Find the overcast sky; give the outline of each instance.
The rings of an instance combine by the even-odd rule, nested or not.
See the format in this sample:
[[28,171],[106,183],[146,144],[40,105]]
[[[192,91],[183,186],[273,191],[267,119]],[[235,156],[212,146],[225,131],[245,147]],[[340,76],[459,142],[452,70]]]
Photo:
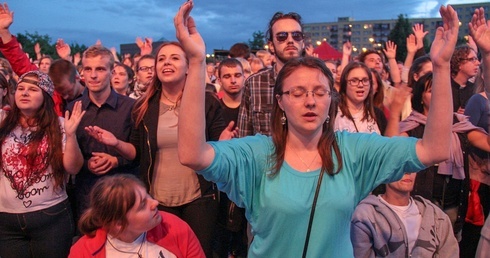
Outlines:
[[[105,47],[116,47],[119,51],[119,44],[133,43],[136,37],[152,37],[154,41],[164,38],[168,40],[175,40],[175,31],[173,25],[173,16],[183,1],[165,0],[12,0],[7,2],[14,13],[14,23],[11,27],[11,33],[37,32],[42,35],[48,34],[54,41],[58,38],[63,38],[66,42],[83,44],[90,46],[100,39]],[[196,21],[198,28],[206,43],[208,52],[214,49],[229,49],[235,42],[246,42],[251,39],[254,31],[265,31],[268,21],[276,11],[289,12],[298,12],[303,18],[304,23],[336,21],[338,17],[352,16],[355,20],[396,19],[399,14],[406,14],[409,18],[416,17],[439,17],[438,12],[439,5],[485,2],[477,0],[404,0],[391,1],[385,0],[344,0],[340,1],[328,0],[281,0],[277,1],[267,0],[195,0],[195,7],[192,14]]]

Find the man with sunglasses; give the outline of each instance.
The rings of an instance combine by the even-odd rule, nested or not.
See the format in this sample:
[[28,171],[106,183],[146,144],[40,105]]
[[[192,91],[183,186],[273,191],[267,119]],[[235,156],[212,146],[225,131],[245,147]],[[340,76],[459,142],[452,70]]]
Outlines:
[[460,46],[456,48],[451,59],[450,68],[451,66],[451,80],[453,100],[453,111],[458,113],[463,114],[465,106],[470,97],[474,94],[475,84],[468,79],[472,78],[478,74],[479,67],[480,63],[477,57],[476,51],[470,47],[465,45],[466,46]]
[[276,62],[273,67],[257,73],[249,77],[245,83],[242,102],[240,108],[238,120],[239,137],[242,137],[259,133],[266,135],[270,135],[270,120],[272,109],[273,97],[273,89],[277,75],[287,61],[293,58],[302,56],[304,52],[304,37],[301,19],[300,15],[293,12],[285,14],[281,12],[277,12],[270,21],[266,32],[269,50],[276,57]]

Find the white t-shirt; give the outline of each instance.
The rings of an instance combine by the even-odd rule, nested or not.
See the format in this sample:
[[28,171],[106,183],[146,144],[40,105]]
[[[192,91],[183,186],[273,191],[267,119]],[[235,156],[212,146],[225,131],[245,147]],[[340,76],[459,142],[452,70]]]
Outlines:
[[355,114],[352,114],[353,120],[350,119],[343,115],[340,109],[338,109],[337,115],[335,119],[335,123],[334,128],[335,131],[342,131],[344,130],[353,133],[359,132],[364,133],[376,133],[381,135],[380,129],[374,119],[369,119],[361,121],[364,114],[364,110]]
[[[2,146],[2,167],[0,167],[0,212],[13,213],[15,214],[36,211],[51,207],[67,199],[66,188],[54,188],[55,182],[51,165],[44,170],[37,172],[35,177],[22,173],[27,167],[25,155],[27,149],[26,144],[30,141],[29,137],[32,132],[28,129],[23,129],[18,125],[6,138]],[[64,119],[60,117],[59,119],[62,132],[62,150],[64,151],[66,140],[64,129]],[[39,148],[42,152],[46,152],[48,147],[46,142],[42,142]],[[48,162],[39,157],[38,163],[43,164]],[[40,164],[32,169],[43,168]]]
[[163,247],[156,244],[150,242],[146,240],[146,233],[142,233],[135,241],[131,243],[127,243],[119,240],[115,238],[110,235],[107,235],[107,240],[105,245],[106,251],[106,257],[111,258],[111,257],[120,258],[138,258],[138,253],[142,255],[142,257],[165,258],[176,258],[176,256],[168,250]]
[[410,197],[408,206],[399,206],[393,205],[387,202],[380,196],[377,197],[384,203],[392,210],[394,211],[403,223],[405,227],[407,235],[408,242],[410,253],[414,246],[419,234],[419,230],[421,225],[422,217],[418,209],[417,205],[413,201],[412,197]]

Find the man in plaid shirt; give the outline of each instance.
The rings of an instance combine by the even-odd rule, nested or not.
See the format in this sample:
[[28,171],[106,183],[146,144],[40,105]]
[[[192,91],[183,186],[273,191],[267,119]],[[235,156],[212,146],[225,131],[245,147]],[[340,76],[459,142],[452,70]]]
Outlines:
[[276,76],[288,60],[302,56],[304,51],[304,38],[301,19],[300,15],[293,12],[285,14],[278,11],[270,20],[267,32],[269,50],[275,55],[276,61],[275,65],[268,69],[250,76],[245,83],[243,95],[238,118],[239,138],[258,133],[266,135],[270,135],[270,120],[272,111],[273,95],[273,90]]

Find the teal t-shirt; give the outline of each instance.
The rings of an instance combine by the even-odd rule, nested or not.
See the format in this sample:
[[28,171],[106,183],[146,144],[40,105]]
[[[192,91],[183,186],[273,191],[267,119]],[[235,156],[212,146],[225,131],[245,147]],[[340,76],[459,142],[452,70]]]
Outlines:
[[[211,143],[215,151],[215,158],[211,165],[200,172],[206,179],[217,183],[219,189],[227,194],[237,205],[246,209],[246,216],[251,225],[254,238],[249,250],[249,257],[301,257],[303,249],[312,204],[320,170],[304,173],[295,170],[285,162],[277,175],[273,177],[269,176],[272,166],[269,158],[274,149],[271,137],[256,135],[243,138]],[[353,257],[353,250],[350,240],[350,220],[356,206],[366,196],[379,184],[399,180],[405,172],[415,172],[424,168],[415,154],[415,144],[418,139],[402,137],[386,138],[376,134],[350,133],[344,131],[335,133],[343,161],[343,169],[335,176],[324,175],[319,195],[308,248],[308,257]]]

